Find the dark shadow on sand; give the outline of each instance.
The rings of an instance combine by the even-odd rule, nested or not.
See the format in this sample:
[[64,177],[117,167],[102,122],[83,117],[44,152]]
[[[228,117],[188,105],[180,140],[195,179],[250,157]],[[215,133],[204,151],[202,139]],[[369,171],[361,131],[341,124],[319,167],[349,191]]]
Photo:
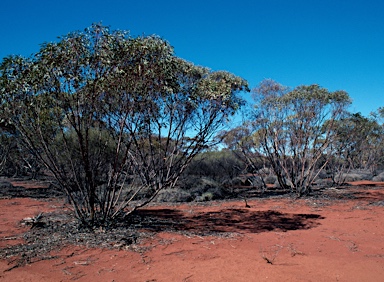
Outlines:
[[325,218],[317,214],[303,214],[283,213],[276,211],[269,210],[265,211],[253,211],[246,209],[224,209],[217,211],[205,212],[201,212],[191,215],[185,215],[183,212],[176,209],[144,209],[137,211],[136,216],[143,228],[159,232],[162,231],[185,231],[200,234],[204,234],[226,232],[236,232],[240,233],[245,232],[252,233],[256,233],[272,231],[277,231],[306,230],[320,225],[320,220]]

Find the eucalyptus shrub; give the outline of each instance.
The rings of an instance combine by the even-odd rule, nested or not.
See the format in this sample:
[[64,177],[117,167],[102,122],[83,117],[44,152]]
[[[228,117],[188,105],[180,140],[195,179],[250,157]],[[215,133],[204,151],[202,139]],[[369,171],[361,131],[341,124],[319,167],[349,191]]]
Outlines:
[[62,190],[66,192],[77,218],[84,224],[90,226],[106,225],[121,216],[127,216],[136,209],[147,204],[164,188],[172,188],[194,156],[214,143],[214,135],[243,104],[237,93],[248,89],[245,80],[227,72],[213,72],[206,68],[197,66],[174,55],[174,51],[168,42],[156,36],[143,36],[132,38],[126,31],[112,31],[103,25],[95,24],[83,32],[72,32],[55,43],[44,43],[38,53],[29,58],[11,56],[4,59],[0,67],[1,122],[12,125],[25,144],[53,174]]

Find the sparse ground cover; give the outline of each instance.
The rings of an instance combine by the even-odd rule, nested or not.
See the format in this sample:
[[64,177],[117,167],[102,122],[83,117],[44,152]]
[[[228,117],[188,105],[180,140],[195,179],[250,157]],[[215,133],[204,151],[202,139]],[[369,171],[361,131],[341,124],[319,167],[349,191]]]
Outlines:
[[[1,195],[0,226],[0,281],[7,281],[380,281],[384,275],[384,227],[383,223],[384,209],[384,182],[361,181],[349,186],[324,190],[304,199],[296,199],[277,193],[250,198],[247,202],[250,207],[246,208],[243,200],[212,201],[180,204],[154,203],[135,214],[128,226],[117,226],[112,230],[97,230],[92,234],[76,229],[76,223],[68,216],[64,198],[57,194],[48,194],[45,183],[15,182]],[[39,193],[35,192],[36,187],[41,187]],[[36,218],[42,212],[41,220]]]

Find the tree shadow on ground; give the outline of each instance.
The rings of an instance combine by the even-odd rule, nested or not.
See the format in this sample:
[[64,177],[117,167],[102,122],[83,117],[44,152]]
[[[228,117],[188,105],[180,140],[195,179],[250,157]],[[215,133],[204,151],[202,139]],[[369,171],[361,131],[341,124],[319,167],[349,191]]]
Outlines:
[[229,232],[235,232],[240,233],[244,232],[251,233],[258,233],[272,231],[306,230],[320,225],[320,220],[325,218],[317,214],[299,214],[283,213],[276,211],[269,210],[265,211],[252,211],[245,209],[223,209],[218,211],[202,212],[192,215],[186,215],[181,211],[174,209],[143,209],[136,212],[140,224],[143,228],[158,232],[163,231],[184,231],[202,234]]
[[367,201],[372,202],[383,201],[384,199],[384,193],[381,191],[356,191],[352,193],[355,199]]
[[383,186],[376,185],[368,186],[370,185],[359,186],[353,186],[345,188],[341,188],[330,190],[325,190],[324,194],[328,196],[332,200],[353,200],[366,202],[370,204],[376,203],[384,201],[384,193]]
[[27,181],[21,182],[14,182],[12,186],[11,182],[1,179],[0,180],[0,198],[29,198],[40,199],[57,198],[64,197],[64,193],[48,183],[40,182]]

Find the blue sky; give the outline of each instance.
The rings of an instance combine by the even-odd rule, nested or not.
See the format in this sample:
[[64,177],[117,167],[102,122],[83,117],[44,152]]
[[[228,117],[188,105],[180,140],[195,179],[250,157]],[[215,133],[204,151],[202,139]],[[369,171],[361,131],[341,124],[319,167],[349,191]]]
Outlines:
[[330,90],[346,90],[354,101],[350,110],[367,115],[384,104],[384,0],[264,0],[234,0],[230,1],[208,0],[182,1],[168,0],[134,1],[112,0],[106,1],[94,0],[90,1],[72,0],[61,1],[55,0],[1,0],[0,5],[0,59],[11,54],[27,56],[37,52],[41,43],[55,41],[57,37],[78,30],[82,30],[95,22],[101,22],[113,29],[130,30],[132,36],[156,34],[169,41],[175,49],[176,55],[197,64],[216,70],[226,70],[247,79],[252,89],[265,78],[271,78],[285,85],[292,87],[316,83]]

